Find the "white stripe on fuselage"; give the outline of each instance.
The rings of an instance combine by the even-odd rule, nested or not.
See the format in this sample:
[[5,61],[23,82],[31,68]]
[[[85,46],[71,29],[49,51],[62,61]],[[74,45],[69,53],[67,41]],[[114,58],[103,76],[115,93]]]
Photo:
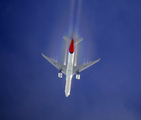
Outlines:
[[68,58],[67,66],[66,75],[66,79],[65,90],[65,94],[67,98],[70,94],[71,87],[71,83],[73,75],[73,71],[74,57],[74,53],[71,54],[69,51]]

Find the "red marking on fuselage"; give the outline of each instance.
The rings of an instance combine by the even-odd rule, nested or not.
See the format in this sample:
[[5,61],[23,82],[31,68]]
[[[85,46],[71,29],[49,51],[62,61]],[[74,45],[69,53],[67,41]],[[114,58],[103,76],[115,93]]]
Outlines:
[[69,52],[72,53],[74,52],[74,40],[72,39],[69,49]]

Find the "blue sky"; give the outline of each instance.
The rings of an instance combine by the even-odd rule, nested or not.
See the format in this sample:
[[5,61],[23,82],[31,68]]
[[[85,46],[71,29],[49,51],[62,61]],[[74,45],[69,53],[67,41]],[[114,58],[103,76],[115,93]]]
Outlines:
[[[141,1],[137,0],[107,0],[60,0],[14,0],[0,0],[0,71],[0,119],[3,120],[70,120],[117,120],[141,120],[141,79],[140,75],[141,69],[141,47],[141,34]],[[65,96],[64,90],[65,84],[65,74],[62,79],[58,78],[58,70],[41,56],[42,52],[49,57],[53,58],[59,62],[63,63],[65,53],[67,44],[63,39],[63,35],[72,38],[83,38],[83,41],[76,47],[78,56],[77,64],[81,64],[101,58],[99,62],[81,73],[81,79],[77,80],[73,76],[71,94],[67,99]]]

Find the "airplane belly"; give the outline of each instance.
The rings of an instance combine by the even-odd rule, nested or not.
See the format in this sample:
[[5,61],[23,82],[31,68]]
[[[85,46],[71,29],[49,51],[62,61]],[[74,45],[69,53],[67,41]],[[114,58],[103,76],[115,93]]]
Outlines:
[[70,95],[71,87],[72,77],[71,76],[67,76],[66,79],[65,92],[66,97],[68,97]]
[[[82,65],[76,66],[74,66],[74,58],[75,50],[74,48],[76,44],[83,40],[83,38],[78,39],[74,41],[72,37],[72,40],[68,38],[64,37],[63,37],[66,41],[70,43],[70,45],[68,53],[67,66],[66,64],[64,65],[46,56],[42,53],[41,53],[43,57],[47,60],[60,71],[59,72],[58,74],[60,78],[62,78],[62,74],[63,72],[66,76],[65,89],[65,94],[67,98],[70,94],[71,89],[71,85],[72,79],[74,74],[76,74],[80,76],[78,73],[82,71],[96,63],[101,59],[99,57],[99,59],[92,62],[87,63]],[[78,78],[80,77],[76,77],[76,79]]]
[[74,57],[74,53],[72,54],[69,53],[68,58],[67,68],[66,73],[66,79],[65,90],[65,94],[67,98],[70,94],[71,89],[71,85],[73,74],[73,67]]

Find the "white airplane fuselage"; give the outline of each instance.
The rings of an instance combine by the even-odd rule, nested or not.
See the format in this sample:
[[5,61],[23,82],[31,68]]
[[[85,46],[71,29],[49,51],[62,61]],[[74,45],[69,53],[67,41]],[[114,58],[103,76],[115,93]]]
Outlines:
[[62,74],[63,72],[66,76],[65,87],[65,95],[67,98],[70,94],[71,88],[72,79],[74,74],[75,75],[76,73],[76,79],[80,79],[80,75],[79,73],[89,67],[96,63],[100,60],[100,58],[97,60],[81,65],[77,66],[74,66],[74,54],[75,54],[74,50],[74,46],[79,43],[79,42],[83,40],[83,38],[76,39],[75,42],[72,37],[72,40],[64,36],[63,38],[70,44],[68,54],[67,65],[62,65],[64,64],[59,63],[56,61],[46,56],[42,53],[42,56],[47,60],[59,70],[58,77],[61,78],[62,78]]
[[68,53],[68,59],[66,73],[66,77],[65,90],[65,94],[67,98],[70,94],[71,86],[71,84],[73,75],[73,71],[74,59],[74,53],[70,54],[72,53]]
[[69,48],[68,59],[66,73],[66,77],[65,90],[65,94],[67,98],[70,94],[71,86],[71,84],[73,75],[73,71],[74,59],[74,42],[72,38],[72,40]]

